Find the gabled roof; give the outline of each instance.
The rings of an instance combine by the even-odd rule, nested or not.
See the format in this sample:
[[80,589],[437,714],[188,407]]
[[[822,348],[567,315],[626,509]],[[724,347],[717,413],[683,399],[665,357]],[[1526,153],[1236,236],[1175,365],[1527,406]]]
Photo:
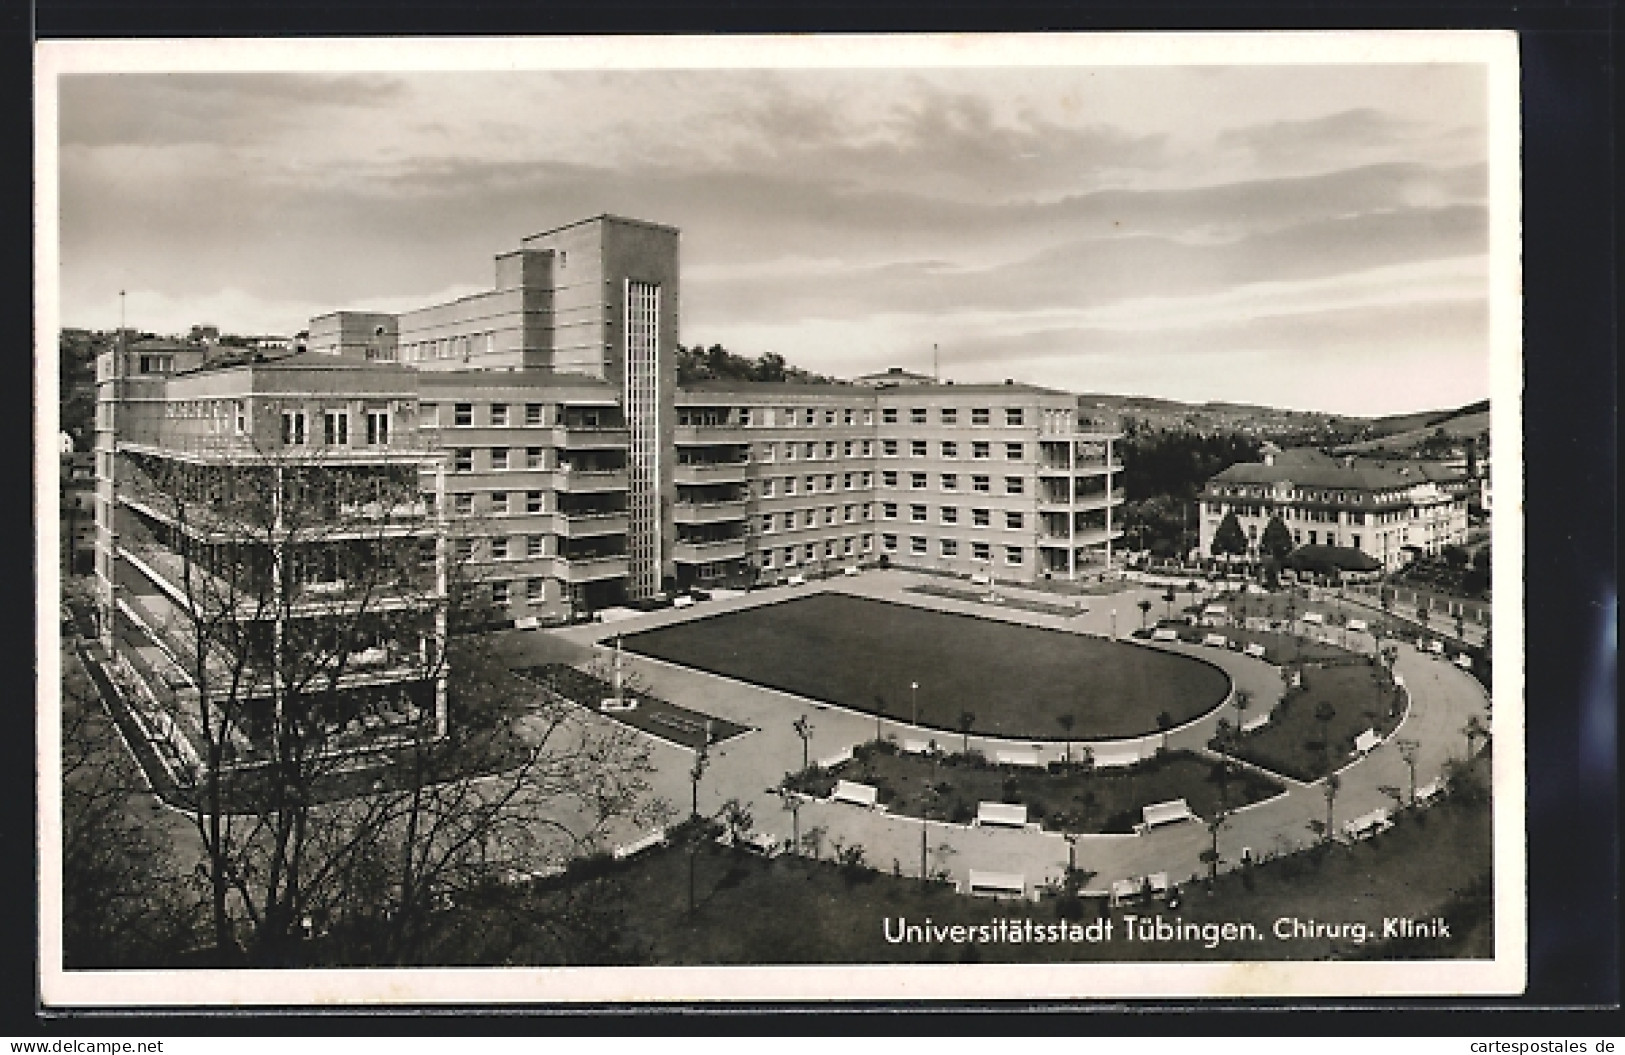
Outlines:
[[1357,465],[1350,467],[1339,465],[1268,465],[1261,463],[1236,463],[1209,479],[1211,484],[1273,484],[1286,482],[1309,487],[1371,491],[1406,488],[1428,481],[1417,472],[1405,473],[1392,469]]

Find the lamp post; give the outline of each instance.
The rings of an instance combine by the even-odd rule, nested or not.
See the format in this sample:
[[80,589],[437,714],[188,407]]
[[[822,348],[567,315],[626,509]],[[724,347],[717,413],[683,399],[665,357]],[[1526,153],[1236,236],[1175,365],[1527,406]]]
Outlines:
[[1116,624],[1117,610],[1113,607],[1110,611],[1111,629],[1111,639],[1115,641],[1117,638],[1117,626]]
[[809,748],[812,729],[805,714],[792,723],[793,728],[802,741],[803,745],[803,772],[810,767],[809,754]]
[[911,681],[910,685],[911,695],[912,724],[918,727],[918,717],[917,692],[919,687],[917,682]]

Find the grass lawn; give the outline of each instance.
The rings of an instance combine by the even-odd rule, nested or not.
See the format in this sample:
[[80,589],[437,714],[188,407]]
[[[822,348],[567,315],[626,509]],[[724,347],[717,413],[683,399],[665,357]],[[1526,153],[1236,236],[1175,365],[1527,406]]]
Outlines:
[[1257,774],[1242,772],[1225,775],[1220,764],[1179,750],[1125,769],[1049,771],[1024,767],[992,766],[955,755],[935,764],[927,757],[877,750],[869,744],[856,758],[834,770],[827,780],[842,778],[874,785],[892,813],[968,824],[975,817],[978,803],[986,801],[1026,804],[1030,819],[1053,831],[1129,833],[1140,820],[1143,805],[1184,798],[1195,813],[1206,819],[1222,808],[1233,808],[1274,796],[1283,790],[1279,784]]
[[[1381,691],[1377,669],[1365,663],[1302,667],[1302,689],[1288,690],[1266,726],[1242,736],[1232,752],[1242,759],[1304,781],[1313,781],[1349,762],[1355,737],[1371,727],[1384,736],[1398,724],[1397,696]],[[1321,701],[1331,703],[1334,713],[1324,727],[1314,714]]]
[[[696,910],[688,912],[689,853],[678,845],[635,858],[584,884],[502,892],[486,904],[464,906],[445,922],[450,933],[427,962],[525,964],[608,962],[678,965],[834,963],[894,963],[1487,958],[1493,955],[1493,915],[1486,894],[1491,865],[1490,810],[1484,800],[1447,800],[1426,811],[1400,812],[1393,829],[1368,842],[1282,857],[1220,876],[1209,894],[1204,883],[1185,883],[1180,906],[1112,910],[1113,939],[1099,942],[893,942],[887,940],[887,921],[919,923],[987,925],[1003,919],[1046,926],[1070,917],[1094,918],[1100,907],[1053,897],[1032,903],[995,902],[960,896],[947,887],[797,856],[768,861],[703,843],[693,861]],[[1256,941],[1125,941],[1124,915],[1130,913],[1195,923],[1250,923],[1260,936]],[[1364,923],[1377,939],[1358,942],[1349,937],[1278,940],[1273,927],[1283,917],[1334,923]],[[1444,913],[1453,931],[1449,940],[1379,940],[1384,917],[1425,918]],[[561,934],[571,921],[580,921],[574,933]]]
[[641,654],[858,710],[908,721],[912,714],[910,682],[917,682],[920,724],[957,732],[963,711],[973,713],[972,732],[1055,741],[1066,735],[1056,719],[1068,713],[1075,718],[1074,739],[1129,736],[1157,730],[1156,715],[1167,710],[1176,724],[1211,710],[1228,694],[1229,678],[1215,666],[1184,657],[1118,642],[836,594],[818,595],[706,618],[628,636],[623,646]]

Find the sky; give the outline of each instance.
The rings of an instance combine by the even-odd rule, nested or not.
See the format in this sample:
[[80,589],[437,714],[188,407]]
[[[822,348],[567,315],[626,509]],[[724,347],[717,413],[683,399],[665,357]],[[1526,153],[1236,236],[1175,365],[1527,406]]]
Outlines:
[[122,289],[129,326],[163,334],[210,322],[227,332],[292,334],[325,310],[403,310],[490,288],[494,258],[530,234],[606,211],[681,228],[681,339],[753,357],[770,350],[809,370],[848,377],[894,365],[930,373],[935,345],[942,375],[965,383],[1011,378],[1077,391],[1236,401],[1368,415],[1457,406],[1489,396],[1488,102],[1484,65],[1164,66],[67,74],[57,83],[61,323],[104,330],[118,325]]

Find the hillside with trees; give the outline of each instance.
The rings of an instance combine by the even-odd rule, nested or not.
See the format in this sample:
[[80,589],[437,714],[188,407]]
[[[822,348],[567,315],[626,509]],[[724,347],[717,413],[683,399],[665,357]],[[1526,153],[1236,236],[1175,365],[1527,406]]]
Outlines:
[[774,352],[766,352],[753,360],[730,352],[718,343],[706,348],[697,344],[689,347],[678,346],[676,350],[679,386],[708,381],[735,381],[813,383],[828,383],[836,380],[788,364],[784,357]]

